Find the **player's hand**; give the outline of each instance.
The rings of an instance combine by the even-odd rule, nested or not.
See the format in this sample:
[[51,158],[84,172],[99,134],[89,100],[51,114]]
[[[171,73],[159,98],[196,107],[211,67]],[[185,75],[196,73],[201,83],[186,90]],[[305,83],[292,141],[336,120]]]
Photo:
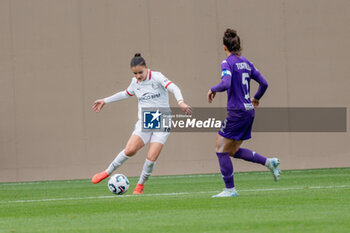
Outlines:
[[211,103],[212,103],[213,99],[215,98],[216,92],[211,92],[213,91],[209,90],[207,96],[208,102]]
[[191,106],[188,105],[183,102],[181,102],[180,101],[179,106],[183,112],[184,112],[188,115],[191,115],[192,114],[192,110]]
[[103,99],[99,99],[95,101],[92,107],[93,111],[97,112],[96,113],[100,112],[100,111],[103,107],[105,104],[105,103]]
[[256,108],[259,106],[259,100],[255,99],[256,98],[251,98],[251,101],[255,109]]

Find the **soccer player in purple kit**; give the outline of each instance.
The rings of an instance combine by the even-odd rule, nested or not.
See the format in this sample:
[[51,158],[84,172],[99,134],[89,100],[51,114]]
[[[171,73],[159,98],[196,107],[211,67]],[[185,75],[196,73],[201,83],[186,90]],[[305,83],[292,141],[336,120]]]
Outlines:
[[[222,92],[227,91],[228,100],[227,101],[227,108],[228,114],[226,118],[223,122],[216,139],[216,153],[219,161],[220,169],[226,188],[220,193],[212,197],[234,197],[238,195],[234,184],[233,165],[230,157],[241,159],[266,166],[273,174],[275,181],[279,180],[280,170],[278,167],[280,163],[278,158],[267,158],[251,150],[244,148],[239,148],[243,141],[251,138],[251,131],[255,113],[254,107],[258,107],[260,99],[266,91],[268,84],[266,80],[254,66],[251,62],[241,55],[241,49],[240,39],[235,30],[231,29],[227,29],[224,34],[223,41],[224,50],[227,57],[221,64],[222,73],[220,83],[212,87],[207,94],[208,102],[211,104],[217,92]],[[250,98],[250,82],[251,78],[259,83],[259,87],[253,98]]]

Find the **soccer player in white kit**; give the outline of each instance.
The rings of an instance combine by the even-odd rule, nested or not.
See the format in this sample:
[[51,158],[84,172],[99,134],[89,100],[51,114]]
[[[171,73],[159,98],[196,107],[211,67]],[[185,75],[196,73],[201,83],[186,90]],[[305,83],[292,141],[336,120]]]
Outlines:
[[145,145],[150,142],[149,149],[147,155],[138,183],[134,190],[133,194],[142,194],[145,183],[151,175],[158,157],[169,135],[169,132],[142,132],[142,108],[148,107],[169,108],[169,100],[168,91],[173,93],[180,107],[185,113],[189,114],[193,113],[191,107],[185,103],[180,90],[176,85],[165,77],[162,73],[153,71],[148,68],[144,59],[139,52],[132,59],[130,64],[132,72],[135,76],[132,79],[131,83],[127,89],[119,92],[107,98],[96,100],[93,105],[93,110],[98,113],[102,109],[104,105],[113,102],[123,100],[135,95],[138,99],[138,119],[133,132],[126,145],[125,149],[118,154],[106,170],[94,175],[91,182],[95,184],[108,177],[121,165]]

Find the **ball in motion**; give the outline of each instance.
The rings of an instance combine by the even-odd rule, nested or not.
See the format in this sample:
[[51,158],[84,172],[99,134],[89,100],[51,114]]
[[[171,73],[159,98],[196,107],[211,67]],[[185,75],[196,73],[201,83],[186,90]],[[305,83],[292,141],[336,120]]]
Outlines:
[[122,174],[116,174],[112,176],[111,176],[108,182],[108,187],[111,192],[117,195],[119,195],[123,194],[128,190],[129,186],[129,182],[126,176]]

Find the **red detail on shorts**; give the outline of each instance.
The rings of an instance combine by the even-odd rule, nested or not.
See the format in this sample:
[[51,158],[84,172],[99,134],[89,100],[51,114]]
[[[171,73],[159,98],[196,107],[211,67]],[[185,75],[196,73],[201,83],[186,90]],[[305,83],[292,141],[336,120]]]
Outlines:
[[171,81],[167,84],[166,84],[165,88],[166,88],[173,82]]
[[126,91],[129,96],[133,96],[133,95],[129,93],[127,89],[126,90]]

